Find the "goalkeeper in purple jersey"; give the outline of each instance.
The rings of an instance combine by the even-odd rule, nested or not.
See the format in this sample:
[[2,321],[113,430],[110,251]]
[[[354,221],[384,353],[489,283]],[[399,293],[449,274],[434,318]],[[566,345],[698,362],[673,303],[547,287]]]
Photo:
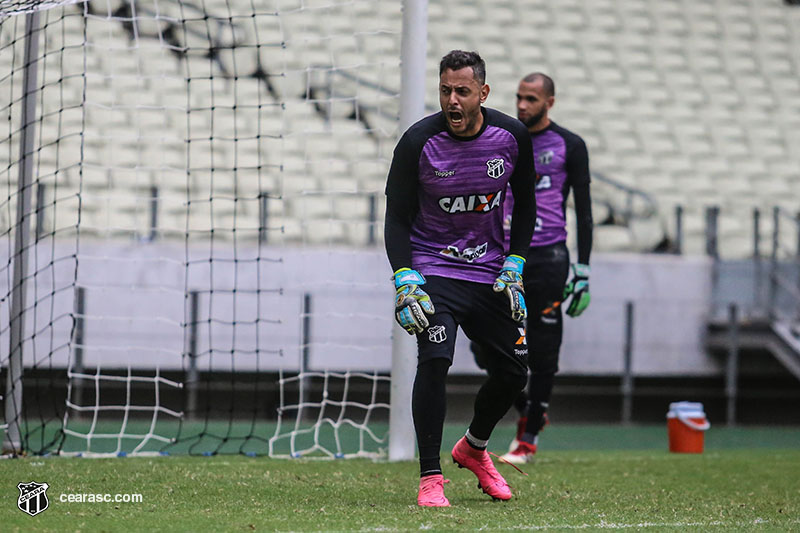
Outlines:
[[[520,80],[517,96],[517,116],[528,128],[533,146],[536,175],[536,194],[537,214],[535,228],[523,274],[529,312],[527,330],[530,341],[529,362],[530,371],[527,393],[521,394],[516,403],[520,415],[516,437],[509,452],[502,457],[512,463],[525,463],[532,460],[537,449],[538,434],[547,422],[547,413],[558,363],[563,332],[562,321],[562,306],[570,317],[578,317],[590,303],[588,279],[593,227],[590,194],[590,177],[587,147],[580,137],[550,120],[547,114],[555,101],[555,88],[551,78],[541,73],[533,73]],[[571,264],[572,276],[569,282],[570,258],[566,243],[566,204],[570,188],[573,193],[577,225],[577,263]],[[485,366],[482,347],[472,343],[478,365]],[[508,217],[518,196],[514,194],[507,197],[505,208]]]
[[[489,376],[478,392],[469,429],[452,450],[453,461],[475,473],[484,492],[496,499],[507,500],[513,496],[505,480],[496,470],[485,448],[496,424],[510,409],[526,382],[528,353],[523,322],[526,313],[522,274],[535,220],[533,156],[529,135],[520,121],[482,105],[489,94],[483,59],[475,52],[452,51],[441,59],[439,84],[440,112],[420,120],[406,131],[395,148],[386,188],[385,244],[396,290],[396,321],[417,338],[418,364],[412,395],[412,409],[420,460],[419,506],[450,506],[444,494],[440,452],[446,405],[445,380],[453,359],[457,328],[461,327],[470,339],[483,345]],[[509,213],[509,235],[504,232],[504,198],[510,189],[518,199]]]

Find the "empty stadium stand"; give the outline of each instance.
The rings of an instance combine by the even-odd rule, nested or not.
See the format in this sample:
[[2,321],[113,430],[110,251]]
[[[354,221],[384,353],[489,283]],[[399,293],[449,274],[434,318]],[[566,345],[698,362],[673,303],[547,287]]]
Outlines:
[[[217,0],[200,5],[172,2],[93,1],[44,12],[46,34],[40,66],[41,92],[37,175],[49,206],[57,199],[80,198],[82,230],[87,234],[181,239],[187,231],[202,237],[215,227],[220,238],[259,238],[285,243],[373,245],[381,241],[384,179],[397,135],[400,33],[400,5],[376,10],[371,2],[285,2],[282,16],[257,16],[257,29],[244,25],[254,8],[251,2]],[[476,49],[488,60],[489,105],[513,114],[517,79],[536,69],[553,75],[558,89],[553,118],[587,139],[595,181],[596,250],[605,251],[669,250],[676,237],[676,206],[682,206],[682,251],[691,254],[705,253],[705,207],[719,206],[719,252],[734,258],[752,252],[750,214],[754,207],[796,209],[800,202],[800,110],[800,10],[778,0],[673,0],[660,2],[633,0],[497,0],[430,0],[427,108],[435,111],[438,58],[452,48]],[[11,224],[17,147],[0,150],[0,182],[9,194],[0,223],[6,231]],[[44,231],[78,225],[77,200],[44,213]],[[22,42],[0,56],[0,84],[9,87],[20,74]],[[6,139],[12,139],[19,112],[12,105]],[[6,43],[16,30],[9,18],[0,28]],[[206,23],[205,14],[221,18],[215,27]],[[770,224],[764,223],[762,239],[769,239]]]

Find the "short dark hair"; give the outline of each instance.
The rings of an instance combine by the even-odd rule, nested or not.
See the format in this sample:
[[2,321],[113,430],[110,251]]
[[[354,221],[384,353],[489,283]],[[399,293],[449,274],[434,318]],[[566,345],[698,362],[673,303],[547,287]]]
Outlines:
[[549,97],[555,97],[555,87],[554,82],[551,77],[543,73],[539,72],[535,72],[530,74],[529,74],[522,79],[523,82],[530,83],[534,83],[538,81],[542,82],[543,89],[545,90],[545,94]]
[[471,67],[473,71],[473,78],[481,85],[485,84],[486,75],[486,69],[484,61],[477,52],[473,51],[452,50],[441,59],[439,70],[440,77],[445,70],[450,69],[455,71],[467,67]]

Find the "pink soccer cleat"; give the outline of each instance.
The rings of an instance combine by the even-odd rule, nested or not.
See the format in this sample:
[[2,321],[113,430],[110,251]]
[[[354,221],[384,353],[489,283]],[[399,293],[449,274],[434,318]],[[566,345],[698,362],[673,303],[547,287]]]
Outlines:
[[445,497],[443,488],[444,482],[443,474],[433,475],[420,478],[418,498],[418,505],[428,507],[446,507],[450,506],[449,500]]
[[465,437],[462,437],[456,444],[451,452],[453,460],[459,467],[469,469],[478,477],[479,483],[478,487],[493,498],[500,500],[509,500],[512,496],[510,488],[503,477],[499,474],[486,450],[477,450],[470,446]]
[[505,454],[500,458],[512,464],[523,464],[531,462],[535,459],[535,454],[537,450],[537,445],[528,443],[523,441],[518,441],[517,446],[515,449]]

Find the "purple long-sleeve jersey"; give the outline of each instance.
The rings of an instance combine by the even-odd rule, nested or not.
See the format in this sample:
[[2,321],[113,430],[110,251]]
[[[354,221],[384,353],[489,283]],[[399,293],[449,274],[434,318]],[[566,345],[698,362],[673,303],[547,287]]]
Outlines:
[[505,255],[505,237],[503,229],[503,204],[507,190],[513,189],[516,194],[529,198],[530,202],[513,211],[515,217],[510,236],[512,253],[526,254],[535,215],[532,150],[528,133],[520,122],[497,111],[483,108],[484,122],[480,131],[473,137],[466,138],[453,136],[448,130],[442,112],[426,117],[408,129],[397,145],[387,182],[386,248],[393,268],[411,267],[425,274],[484,283],[493,283],[502,265]]
[[[551,121],[548,127],[531,135],[536,173],[536,199],[537,209],[535,227],[530,246],[539,247],[565,241],[567,237],[566,218],[566,202],[571,187],[575,193],[576,210],[578,222],[579,262],[587,263],[591,244],[592,220],[589,192],[590,175],[587,149],[583,140],[577,135]],[[507,232],[516,196],[510,192],[504,206]]]

